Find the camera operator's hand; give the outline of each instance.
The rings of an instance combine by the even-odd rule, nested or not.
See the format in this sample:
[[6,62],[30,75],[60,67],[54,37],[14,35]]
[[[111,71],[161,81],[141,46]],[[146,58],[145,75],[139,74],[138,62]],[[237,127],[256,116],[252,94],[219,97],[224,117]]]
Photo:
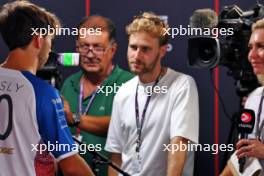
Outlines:
[[259,159],[264,159],[264,144],[260,141],[256,139],[241,139],[243,140],[239,140],[237,144],[236,143],[237,152],[236,154],[238,158],[247,157],[255,157]]

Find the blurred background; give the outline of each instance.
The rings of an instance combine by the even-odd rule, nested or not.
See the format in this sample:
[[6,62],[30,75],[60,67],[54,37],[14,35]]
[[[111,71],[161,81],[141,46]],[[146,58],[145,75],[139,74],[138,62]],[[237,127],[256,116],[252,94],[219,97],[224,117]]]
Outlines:
[[[71,28],[76,26],[82,17],[92,14],[99,14],[107,17],[114,21],[117,27],[117,36],[118,50],[113,61],[123,68],[128,69],[126,56],[127,44],[127,36],[125,32],[125,26],[130,23],[134,16],[144,11],[152,11],[159,15],[166,16],[170,27],[178,27],[182,24],[185,28],[189,23],[189,19],[195,9],[206,8],[210,8],[220,12],[224,6],[229,5],[236,4],[243,10],[248,10],[257,3],[255,1],[241,0],[205,0],[201,1],[193,0],[178,1],[168,0],[144,1],[120,0],[110,0],[112,1],[100,0],[29,0],[32,2],[44,7],[53,12],[59,17],[62,22],[63,26]],[[228,69],[224,67],[219,67],[215,74],[213,75],[214,81],[210,80],[210,73],[209,69],[198,69],[189,67],[187,63],[188,58],[187,54],[188,40],[189,36],[178,36],[170,40],[170,49],[163,61],[164,65],[168,66],[178,71],[189,74],[194,77],[198,87],[200,107],[200,132],[199,139],[200,144],[227,144],[232,122],[223,112],[223,108],[214,90],[214,85],[218,88],[224,105],[228,114],[232,116],[233,113],[238,111],[240,102],[239,97],[236,92],[235,80],[231,77],[227,75]],[[195,175],[218,175],[223,167],[223,157],[225,152],[220,152],[214,155],[211,151],[196,152],[195,171]],[[75,52],[75,36],[59,36],[55,41],[54,48],[57,52]],[[79,67],[64,67],[60,66],[61,82],[69,75],[77,71]],[[8,52],[7,48],[0,37],[0,63],[4,61]],[[5,0],[1,0],[0,4],[1,6],[5,3],[10,1]]]

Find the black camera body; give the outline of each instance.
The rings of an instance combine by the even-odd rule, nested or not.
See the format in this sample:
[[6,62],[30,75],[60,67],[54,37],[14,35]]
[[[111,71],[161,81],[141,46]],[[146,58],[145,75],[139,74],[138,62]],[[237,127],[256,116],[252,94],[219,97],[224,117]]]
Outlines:
[[58,54],[54,52],[50,52],[49,54],[49,58],[48,58],[47,62],[42,69],[37,71],[36,75],[42,79],[46,81],[54,87],[58,89],[60,88],[62,84],[61,79],[62,81],[62,74],[60,68],[59,70],[60,63],[58,61]]
[[251,32],[251,27],[253,23],[260,19],[264,17],[264,5],[258,4],[248,11],[242,11],[238,6],[234,5],[224,7],[217,18],[218,18],[218,23],[216,27],[220,29],[233,29],[233,34],[224,36],[202,36],[192,37],[188,39],[188,61],[190,66],[197,68],[213,68],[219,65],[222,65],[228,68],[228,75],[232,76],[236,80],[237,90],[238,95],[242,97],[246,95],[260,85],[258,81],[248,60],[248,42],[250,38]]

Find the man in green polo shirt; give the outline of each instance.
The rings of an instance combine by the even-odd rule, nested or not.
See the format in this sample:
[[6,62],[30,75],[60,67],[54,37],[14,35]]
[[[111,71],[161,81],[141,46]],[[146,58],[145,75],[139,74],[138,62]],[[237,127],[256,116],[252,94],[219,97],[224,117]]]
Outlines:
[[[104,17],[96,15],[96,16],[85,17],[80,23],[78,27],[80,31],[84,28],[87,30],[86,35],[79,35],[76,44],[76,49],[79,54],[80,52],[80,63],[81,71],[67,78],[62,88],[61,92],[65,99],[64,104],[65,111],[67,115],[67,119],[69,124],[76,127],[72,129],[72,133],[77,136],[77,138],[88,145],[88,149],[98,151],[102,154],[108,156],[108,153],[104,149],[112,108],[113,98],[121,85],[133,77],[131,73],[123,70],[116,65],[114,66],[112,62],[112,59],[116,51],[117,45],[115,41],[115,36],[116,30],[114,24],[108,19]],[[92,168],[94,170],[98,167],[100,176],[107,176],[107,166],[96,166],[92,161],[92,155],[88,153],[82,155]],[[90,33],[93,28],[96,33]]]

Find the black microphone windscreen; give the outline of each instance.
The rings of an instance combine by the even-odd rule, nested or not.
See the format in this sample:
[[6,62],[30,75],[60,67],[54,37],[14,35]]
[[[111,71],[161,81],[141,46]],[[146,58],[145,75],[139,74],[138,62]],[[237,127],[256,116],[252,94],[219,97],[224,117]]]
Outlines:
[[191,17],[190,18],[190,27],[195,28],[213,28],[217,26],[218,22],[218,18],[215,11],[211,10],[213,9],[205,8],[207,9],[201,9],[195,10]]
[[244,109],[242,112],[242,113],[239,119],[238,120],[238,129],[239,133],[244,134],[248,134],[252,133],[253,129],[254,129],[255,121],[255,112],[253,110],[249,109]]

